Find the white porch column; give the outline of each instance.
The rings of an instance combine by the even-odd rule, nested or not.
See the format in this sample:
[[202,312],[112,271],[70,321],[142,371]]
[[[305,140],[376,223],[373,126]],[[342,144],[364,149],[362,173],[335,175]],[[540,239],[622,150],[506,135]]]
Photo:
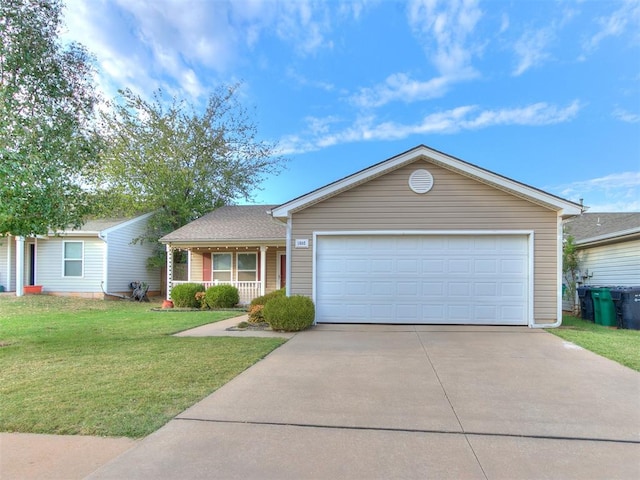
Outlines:
[[266,291],[266,257],[267,247],[263,245],[260,248],[260,268],[261,296],[265,295]]
[[24,285],[24,237],[18,235],[16,238],[16,296],[24,296],[24,291],[23,287]]
[[165,246],[166,252],[166,260],[167,264],[166,273],[166,299],[170,301],[171,295],[173,276],[173,250],[169,243]]
[[[292,256],[293,252],[292,245],[292,219],[290,214],[287,219],[286,232],[286,286],[286,296],[291,296],[291,284]],[[315,243],[314,246],[315,249]]]
[[13,242],[13,238],[10,234],[6,237],[7,239],[7,276],[6,291],[12,291],[12,281],[13,259],[13,252],[12,248]]

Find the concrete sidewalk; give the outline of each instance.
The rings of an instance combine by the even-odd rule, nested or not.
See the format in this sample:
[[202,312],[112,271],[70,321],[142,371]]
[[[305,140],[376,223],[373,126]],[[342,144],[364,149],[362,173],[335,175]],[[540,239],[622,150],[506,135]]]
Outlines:
[[585,479],[597,478],[640,479],[640,374],[566,342],[544,331],[513,327],[375,326],[323,326],[300,333],[263,360],[88,477],[94,479],[183,479],[198,478],[251,479],[372,478]]

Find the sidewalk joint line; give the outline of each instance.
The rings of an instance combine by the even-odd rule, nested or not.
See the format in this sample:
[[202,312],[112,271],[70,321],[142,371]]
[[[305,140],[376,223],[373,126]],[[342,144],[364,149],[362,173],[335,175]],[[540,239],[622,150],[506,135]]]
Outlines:
[[[461,431],[465,434],[465,429],[453,405],[433,363],[426,347],[419,332],[416,329],[415,333],[432,370],[451,409],[459,425]],[[481,462],[476,453],[468,437],[465,435],[465,440],[485,478],[488,480],[488,477]]]
[[443,430],[433,429],[418,429],[387,427],[375,427],[359,426],[312,424],[288,422],[251,421],[208,419],[189,417],[176,417],[174,420],[210,423],[267,426],[299,427],[304,428],[316,428],[342,430],[379,431],[386,432],[440,434],[472,436],[480,436],[550,440],[579,441],[632,444],[640,445],[640,440],[615,439],[607,438],[562,436],[546,435],[504,433]]

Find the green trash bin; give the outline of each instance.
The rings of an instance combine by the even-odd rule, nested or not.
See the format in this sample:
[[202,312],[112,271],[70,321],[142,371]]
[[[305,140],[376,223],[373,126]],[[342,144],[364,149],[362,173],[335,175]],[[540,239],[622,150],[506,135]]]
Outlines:
[[603,288],[591,288],[591,294],[594,305],[594,311],[595,323],[605,326],[617,326],[617,318],[615,310],[615,306],[612,299],[609,288]]

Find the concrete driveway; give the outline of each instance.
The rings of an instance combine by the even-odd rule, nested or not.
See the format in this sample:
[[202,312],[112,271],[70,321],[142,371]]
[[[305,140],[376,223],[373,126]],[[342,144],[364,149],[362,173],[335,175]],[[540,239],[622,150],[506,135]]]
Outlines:
[[640,374],[568,343],[544,331],[515,327],[377,326],[324,326],[299,334],[269,356],[90,476],[94,479],[338,479],[410,478],[495,479],[543,479],[640,478]]

